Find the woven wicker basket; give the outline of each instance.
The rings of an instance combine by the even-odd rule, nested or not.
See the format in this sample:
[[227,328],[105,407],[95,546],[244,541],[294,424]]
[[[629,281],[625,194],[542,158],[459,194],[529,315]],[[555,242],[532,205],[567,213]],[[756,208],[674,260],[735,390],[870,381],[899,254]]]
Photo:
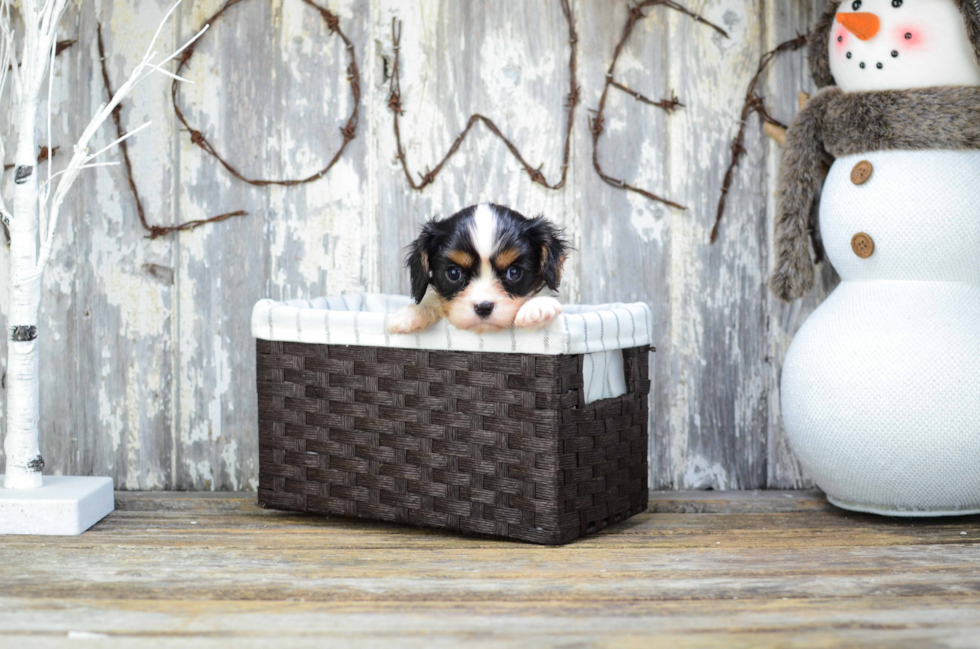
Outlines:
[[548,330],[478,336],[443,325],[422,335],[398,336],[385,334],[387,313],[409,298],[380,295],[351,295],[285,303],[262,300],[253,310],[252,329],[257,338],[260,467],[259,504],[271,508],[386,521],[547,544],[563,544],[646,510],[648,498],[647,422],[648,418],[650,314],[646,305],[569,306]]
[[257,349],[260,437],[259,504],[265,507],[395,522],[544,544],[561,544],[600,530],[646,509],[648,500],[648,346],[623,350],[628,394],[586,405],[582,398],[582,355],[548,356],[336,346],[258,340]]

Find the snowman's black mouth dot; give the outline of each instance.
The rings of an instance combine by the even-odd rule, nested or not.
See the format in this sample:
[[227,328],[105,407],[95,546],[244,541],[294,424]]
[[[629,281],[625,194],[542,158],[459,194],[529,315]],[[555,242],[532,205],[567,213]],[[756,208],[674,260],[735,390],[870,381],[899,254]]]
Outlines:
[[859,65],[859,66],[861,69],[865,69],[866,68],[866,64],[863,62],[862,61]]
[[883,63],[879,62],[876,66],[879,70],[884,68]]
[[852,53],[847,51],[846,58],[851,59],[852,57]]
[[907,40],[911,40],[912,38],[912,33],[906,33],[905,35],[905,39]]
[[896,58],[899,56],[899,52],[896,50],[891,52],[891,56],[894,58]]
[[839,41],[837,42],[842,42],[843,39],[842,36],[839,36],[837,40]]

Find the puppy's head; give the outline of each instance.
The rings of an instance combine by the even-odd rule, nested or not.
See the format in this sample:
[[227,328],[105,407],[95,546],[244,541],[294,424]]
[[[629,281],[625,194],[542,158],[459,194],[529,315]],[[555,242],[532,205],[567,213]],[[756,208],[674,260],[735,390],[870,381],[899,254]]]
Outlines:
[[519,309],[532,296],[545,288],[558,291],[566,252],[566,244],[559,230],[541,217],[529,219],[510,209],[492,204],[483,204],[467,208],[442,221],[431,221],[424,226],[419,237],[409,248],[407,263],[411,273],[412,295],[420,303],[431,285],[443,316],[458,328],[484,333],[509,328],[513,323]]

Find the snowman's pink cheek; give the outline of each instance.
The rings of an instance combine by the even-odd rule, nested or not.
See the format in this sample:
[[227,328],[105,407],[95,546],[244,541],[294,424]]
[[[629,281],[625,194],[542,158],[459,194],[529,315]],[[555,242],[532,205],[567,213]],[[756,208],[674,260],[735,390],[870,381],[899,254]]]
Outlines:
[[834,43],[836,51],[839,52],[844,50],[848,47],[850,34],[844,27],[840,27],[834,37]]
[[922,33],[918,28],[911,26],[903,26],[895,29],[894,34],[894,41],[899,50],[907,51],[916,50],[922,48],[924,44],[924,39]]

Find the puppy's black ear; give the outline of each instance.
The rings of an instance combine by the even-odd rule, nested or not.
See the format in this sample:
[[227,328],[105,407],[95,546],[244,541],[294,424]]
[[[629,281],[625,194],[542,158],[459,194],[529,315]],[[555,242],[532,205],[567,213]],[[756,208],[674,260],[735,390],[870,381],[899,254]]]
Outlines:
[[430,274],[430,258],[436,251],[440,236],[437,223],[432,221],[423,225],[419,238],[407,247],[406,266],[410,271],[411,281],[411,294],[416,303],[420,303],[425,295],[429,284]]
[[558,291],[562,277],[563,265],[567,254],[568,246],[563,236],[563,231],[557,228],[542,217],[536,217],[527,223],[526,236],[530,243],[541,250],[541,278],[551,291]]

